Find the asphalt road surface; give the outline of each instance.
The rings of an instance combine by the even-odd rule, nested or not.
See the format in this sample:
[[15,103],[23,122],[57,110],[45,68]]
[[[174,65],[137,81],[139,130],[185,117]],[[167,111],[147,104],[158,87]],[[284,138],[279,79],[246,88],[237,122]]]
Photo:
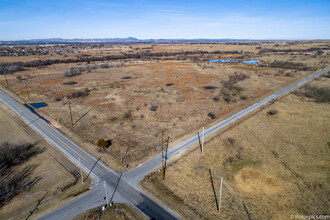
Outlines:
[[[152,159],[134,169],[122,174],[118,173],[107,167],[98,159],[87,153],[62,133],[48,124],[45,120],[41,118],[0,90],[0,100],[7,105],[21,117],[25,123],[46,139],[50,143],[58,148],[74,163],[88,173],[94,178],[95,182],[92,188],[88,193],[65,205],[47,214],[39,219],[68,219],[73,217],[86,210],[97,207],[106,203],[106,197],[105,184],[106,184],[108,200],[112,199],[115,202],[123,202],[131,205],[139,210],[149,218],[162,219],[180,219],[177,215],[169,209],[157,202],[149,196],[139,190],[138,186],[143,177],[161,165],[161,155],[158,155]],[[205,137],[210,135],[225,127],[240,118],[270,101],[292,90],[329,70],[329,67],[314,74],[282,90],[277,92],[237,113],[213,126],[205,130]],[[188,139],[168,150],[166,157],[168,159],[178,154],[197,143],[199,140],[197,135]]]

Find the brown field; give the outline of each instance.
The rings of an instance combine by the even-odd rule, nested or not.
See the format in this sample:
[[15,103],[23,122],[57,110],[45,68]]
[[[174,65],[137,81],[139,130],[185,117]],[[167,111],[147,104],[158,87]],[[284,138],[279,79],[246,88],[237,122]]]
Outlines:
[[4,206],[0,208],[0,219],[7,219],[11,218],[18,219],[25,219],[28,215],[30,210],[32,210],[47,191],[49,192],[39,207],[39,210],[35,212],[31,217],[32,219],[41,214],[49,211],[73,199],[72,194],[76,194],[91,184],[91,180],[87,180],[83,186],[80,181],[79,183],[62,192],[61,188],[74,182],[75,178],[70,172],[75,170],[79,171],[71,163],[52,147],[45,142],[29,128],[26,127],[22,128],[22,122],[18,116],[0,101],[0,143],[7,142],[14,144],[29,143],[38,142],[38,146],[45,149],[45,151],[31,158],[26,162],[13,168],[16,170],[21,170],[29,165],[35,164],[39,166],[32,172],[31,179],[41,176],[41,180],[29,190],[23,192],[17,195],[7,202]]
[[[328,65],[329,59],[327,55],[309,56],[298,55],[286,52],[280,53],[259,53],[259,46],[265,49],[273,48],[282,50],[305,49],[316,47],[329,47],[329,41],[302,42],[291,45],[284,43],[279,45],[275,42],[267,43],[254,43],[244,45],[232,44],[185,44],[163,45],[118,45],[100,50],[88,50],[84,53],[63,55],[63,59],[78,57],[84,54],[94,56],[117,55],[122,53],[133,54],[138,53],[142,54],[148,51],[152,53],[162,52],[175,53],[187,51],[193,52],[200,51],[222,51],[224,54],[194,54],[188,59],[183,59],[186,55],[176,55],[146,58],[147,55],[139,59],[131,59],[110,61],[112,64],[125,63],[122,67],[101,68],[85,71],[81,75],[72,77],[63,77],[63,71],[73,67],[85,66],[87,62],[53,64],[48,66],[32,67],[8,77],[11,90],[28,102],[24,81],[15,77],[20,76],[24,79],[28,73],[30,77],[26,79],[31,99],[29,102],[46,102],[48,106],[37,111],[52,118],[54,123],[62,125],[60,129],[68,135],[87,151],[98,157],[102,155],[102,160],[112,168],[122,171],[136,166],[158,152],[158,141],[156,135],[165,129],[165,135],[176,141],[188,134],[194,133],[202,127],[216,122],[262,98]],[[259,59],[268,64],[277,61],[286,61],[305,64],[308,68],[304,70],[289,69],[266,67],[258,68],[254,65],[209,63],[202,62],[211,59]],[[249,78],[234,84],[239,89],[233,89],[230,103],[226,102],[221,92],[224,86],[220,81],[225,81],[236,72],[246,74]],[[74,126],[71,124],[67,97],[78,91],[88,91],[86,97],[71,98]],[[24,62],[34,60],[26,57],[0,57],[0,62],[20,61]],[[107,150],[100,149],[94,145],[101,139],[111,140],[112,144]],[[152,102],[158,106],[156,112],[149,109]],[[52,59],[50,55],[42,57],[35,57],[35,59]],[[212,119],[207,115],[212,111],[217,119]],[[105,60],[91,63],[99,64],[109,62]],[[73,81],[77,84],[69,85],[62,84]],[[238,50],[238,54],[224,53]],[[0,82],[5,86],[5,82],[2,77]]]
[[[206,139],[203,155],[197,145],[185,154],[171,160],[166,170],[166,180],[162,181],[162,175],[156,172],[144,179],[142,186],[143,190],[151,194],[170,208],[175,211],[184,219],[247,219],[247,215],[242,206],[242,200],[251,211],[249,214],[253,217],[252,211],[258,219],[290,219],[290,215],[324,215],[329,213],[330,184],[330,167],[329,160],[330,138],[329,134],[330,126],[330,105],[329,100],[330,78],[321,77],[308,84],[314,87],[327,89],[328,93],[322,93],[327,102],[322,102],[299,95],[289,94],[281,98],[273,104],[268,105],[223,131]],[[232,193],[224,186],[223,190],[221,214],[218,213],[210,180],[209,169],[211,169],[218,200],[219,196],[220,177],[223,177],[236,194]],[[277,110],[277,114],[273,115],[267,114],[271,110]]]

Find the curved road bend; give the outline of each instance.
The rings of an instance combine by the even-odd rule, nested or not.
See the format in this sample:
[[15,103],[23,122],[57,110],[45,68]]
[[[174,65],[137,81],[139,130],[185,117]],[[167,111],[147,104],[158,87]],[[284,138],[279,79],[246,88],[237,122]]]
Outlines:
[[[40,218],[41,219],[69,219],[84,211],[101,205],[106,203],[104,183],[107,185],[108,198],[111,198],[120,175],[116,172],[107,167],[101,162],[95,163],[98,159],[88,154],[58,130],[48,125],[46,121],[37,116],[24,106],[22,106],[2,91],[0,89],[0,100],[7,105],[13,110],[33,129],[40,134],[49,142],[57,147],[73,162],[87,173],[92,169],[91,176],[95,179],[95,183],[93,187],[88,193],[69,203],[55,210]],[[129,204],[143,212],[147,217],[158,219],[179,219],[179,217],[169,209],[163,206],[147,195],[139,190],[138,186],[142,178],[160,165],[161,155],[157,156],[136,168],[123,174],[113,199],[114,202],[124,202]],[[254,104],[205,130],[205,137],[210,135],[230,124],[252,111],[258,108],[268,102],[294,89],[312,79],[328,71],[329,67],[285,88]],[[168,159],[180,153],[198,142],[198,136],[196,135],[182,142],[168,151],[167,159]],[[81,162],[79,164],[79,157]]]

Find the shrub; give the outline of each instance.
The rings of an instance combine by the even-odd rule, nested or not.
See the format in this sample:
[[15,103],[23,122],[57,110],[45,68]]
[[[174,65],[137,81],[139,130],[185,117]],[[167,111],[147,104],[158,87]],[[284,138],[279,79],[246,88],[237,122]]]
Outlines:
[[110,121],[114,121],[118,119],[117,117],[113,116],[112,117],[108,117],[109,122]]
[[155,103],[151,102],[149,108],[151,111],[156,111],[158,107]]
[[62,96],[55,96],[55,101],[57,102],[62,100]]
[[330,71],[326,72],[328,73],[322,75],[322,77],[329,78],[330,78]]
[[86,89],[82,91],[78,91],[74,92],[70,95],[67,96],[67,98],[71,98],[72,99],[81,97],[85,97],[89,95],[89,91],[86,87]]
[[109,63],[102,63],[97,65],[99,66],[97,67],[104,68],[109,68],[110,67]]
[[286,74],[285,72],[285,76],[289,77],[293,77],[295,75],[291,72],[287,72]]
[[275,115],[279,112],[276,110],[270,110],[266,113],[269,115]]
[[230,96],[226,96],[225,95],[224,100],[228,103],[232,100]]
[[216,117],[216,116],[213,112],[209,112],[207,116],[211,118],[211,119],[215,119]]
[[77,76],[81,74],[81,70],[78,68],[71,67],[69,70],[65,70],[63,73],[64,76],[67,77]]
[[86,67],[87,70],[96,69],[97,67],[97,66],[93,64],[90,64],[86,65]]
[[128,111],[124,113],[123,118],[129,119],[133,117],[132,116],[131,111]]
[[107,140],[106,142],[103,138],[101,140],[100,138],[97,142],[97,146],[104,149],[109,148],[107,147],[111,146],[112,143],[111,140]]
[[248,96],[246,95],[242,95],[240,98],[240,99],[245,100],[249,99],[248,98]]
[[236,142],[237,141],[233,138],[227,138],[228,143],[231,143],[229,144],[234,145]]
[[220,97],[218,96],[216,96],[214,97],[213,98],[214,101],[219,101],[220,99]]
[[65,82],[62,84],[67,85],[74,85],[78,83],[74,81],[67,81],[69,82]]

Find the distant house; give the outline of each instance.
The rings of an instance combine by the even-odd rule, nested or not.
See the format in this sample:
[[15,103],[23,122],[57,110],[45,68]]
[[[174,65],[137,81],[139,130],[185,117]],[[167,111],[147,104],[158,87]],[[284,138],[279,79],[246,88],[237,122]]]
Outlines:
[[266,64],[260,64],[258,65],[257,63],[256,67],[268,67],[270,65]]

